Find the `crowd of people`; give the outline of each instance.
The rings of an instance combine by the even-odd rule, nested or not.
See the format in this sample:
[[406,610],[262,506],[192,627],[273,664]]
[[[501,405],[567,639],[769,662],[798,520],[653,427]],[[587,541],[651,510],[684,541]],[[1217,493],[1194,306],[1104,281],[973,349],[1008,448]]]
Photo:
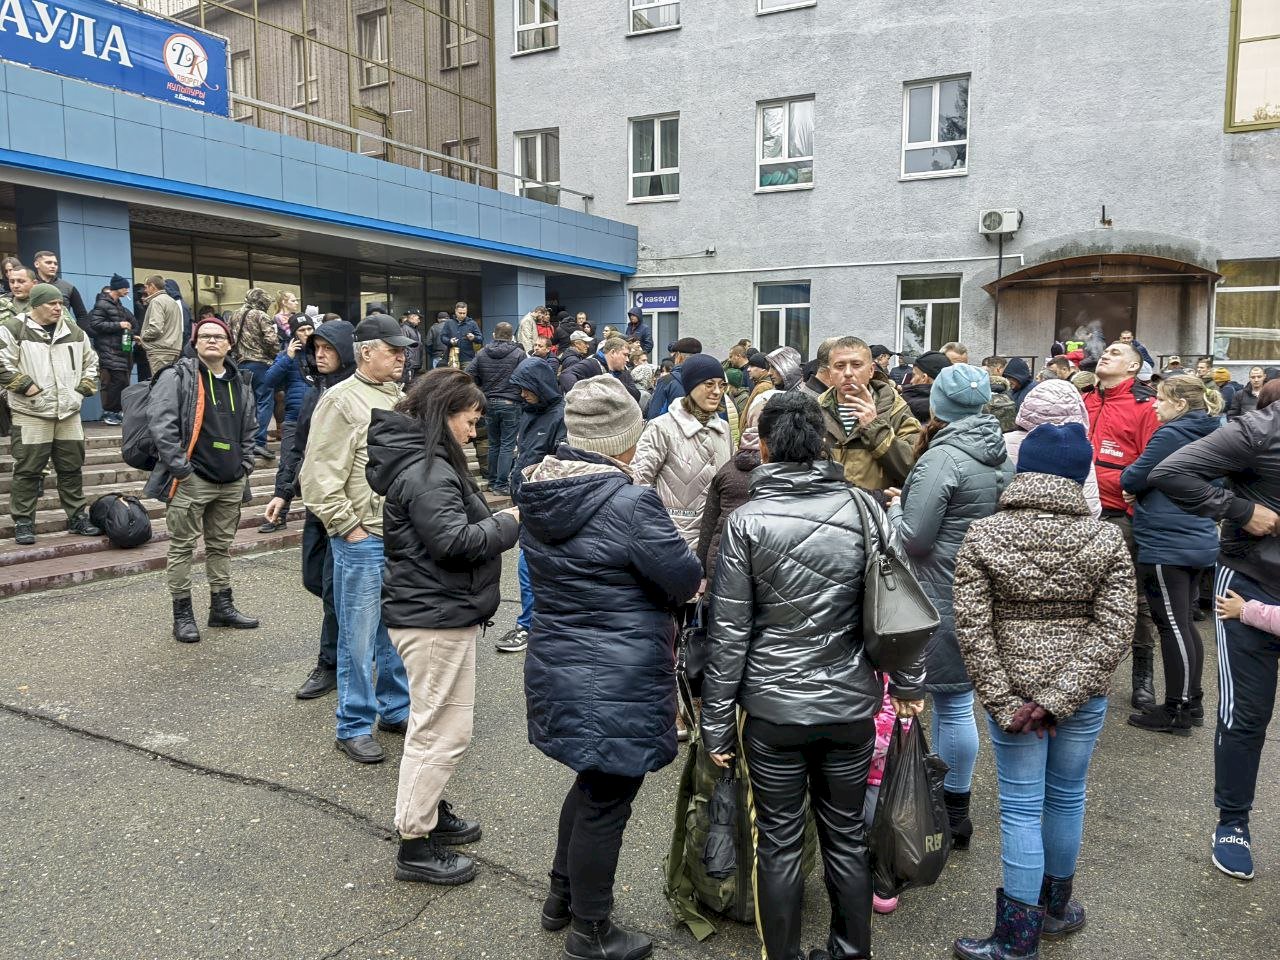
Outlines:
[[[1212,863],[1234,879],[1254,876],[1248,822],[1280,661],[1280,371],[1255,368],[1241,385],[1207,359],[1184,371],[1177,357],[1159,371],[1130,331],[1093,351],[1058,343],[1036,374],[1026,357],[971,359],[959,342],[894,365],[892,351],[849,334],[824,340],[809,363],[788,345],[761,353],[742,340],[720,361],[691,336],[673,341],[655,364],[652,331],[638,310],[596,332],[588,316],[548,304],[485,335],[463,302],[426,329],[416,308],[395,319],[376,303],[354,324],[255,288],[230,317],[203,309],[193,318],[162,276],[147,278],[141,323],[120,303],[130,284],[114,276],[89,311],[40,256],[35,269],[6,263],[11,295],[0,303],[0,378],[13,419],[15,536],[29,538],[42,470],[52,460],[70,529],[86,534],[79,403],[102,386],[109,414],[140,360],[149,363],[144,429],[155,455],[146,493],[165,502],[174,639],[201,640],[191,594],[194,550],[205,539],[210,627],[257,628],[234,604],[229,556],[255,467],[273,455],[266,430],[274,416],[282,439],[263,529],[278,529],[299,497],[305,508],[301,581],[322,602],[317,661],[296,696],[308,700],[337,690],[335,750],[358,764],[385,760],[379,734],[404,737],[395,813],[398,879],[450,885],[472,880],[476,863],[457,848],[481,840],[482,825],[455,812],[446,793],[473,735],[477,643],[497,611],[503,558],[514,547],[522,610],[496,649],[525,655],[528,732],[532,745],[570,769],[540,925],[562,931],[570,960],[639,960],[653,944],[611,920],[614,876],[632,806],[647,776],[671,764],[691,730],[714,763],[746,771],[754,804],[757,925],[769,960],[799,958],[806,812],[816,819],[832,916],[828,937],[809,959],[870,957],[871,911],[893,912],[897,898],[872,886],[867,837],[890,731],[929,712],[934,748],[947,765],[943,796],[954,850],[971,846],[973,772],[985,742],[995,758],[1003,872],[991,935],[954,941],[961,960],[1035,958],[1041,938],[1065,937],[1085,925],[1085,907],[1074,896],[1090,760],[1102,729],[1114,670],[1131,656],[1130,724],[1147,733],[1189,737],[1205,722],[1204,649],[1196,621],[1214,617],[1219,668]],[[863,645],[866,558],[899,549],[937,612],[940,625],[909,665],[881,671]],[[709,650],[701,699],[692,713],[677,708],[676,648],[682,623],[705,622]],[[487,435],[486,487],[514,504],[493,512],[466,458],[483,421]],[[1157,650],[1163,665],[1163,696],[1155,691]]]

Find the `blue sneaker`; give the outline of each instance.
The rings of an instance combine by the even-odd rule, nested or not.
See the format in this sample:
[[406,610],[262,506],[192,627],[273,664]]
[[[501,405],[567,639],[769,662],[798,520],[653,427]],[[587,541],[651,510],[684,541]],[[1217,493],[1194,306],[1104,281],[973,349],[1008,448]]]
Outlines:
[[1249,832],[1247,826],[1239,824],[1219,824],[1214,833],[1213,846],[1213,863],[1224,874],[1242,880],[1251,880],[1254,876],[1254,871],[1251,853]]

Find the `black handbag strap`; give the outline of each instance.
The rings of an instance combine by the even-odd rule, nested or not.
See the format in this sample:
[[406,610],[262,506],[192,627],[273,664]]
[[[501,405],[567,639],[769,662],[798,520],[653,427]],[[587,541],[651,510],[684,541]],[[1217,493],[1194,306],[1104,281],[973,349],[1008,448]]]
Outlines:
[[[888,532],[880,522],[879,517],[875,517],[865,501],[870,496],[857,487],[849,486],[849,494],[859,513],[862,527],[864,546],[864,571],[863,584],[864,594],[874,559],[874,549],[887,550],[889,541]],[[873,526],[875,537],[873,541]]]

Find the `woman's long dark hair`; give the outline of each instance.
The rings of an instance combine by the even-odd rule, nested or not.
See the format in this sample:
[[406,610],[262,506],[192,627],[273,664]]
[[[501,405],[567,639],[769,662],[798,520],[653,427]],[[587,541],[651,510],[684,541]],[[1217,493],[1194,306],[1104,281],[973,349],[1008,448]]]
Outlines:
[[941,430],[948,425],[945,422],[932,417],[924,424],[918,436],[914,449],[914,457],[917,461],[929,447],[932,441]]
[[770,462],[800,463],[810,466],[816,461],[829,458],[825,426],[821,409],[813,398],[798,391],[777,392],[766,404],[757,423],[759,434],[767,448]]
[[429,455],[439,446],[443,446],[450,464],[464,484],[474,492],[479,490],[471,476],[464,451],[448,427],[448,418],[473,408],[483,412],[485,408],[485,396],[469,375],[459,369],[450,367],[438,367],[417,378],[406,395],[396,406],[396,411],[417,419],[423,428],[425,449]]

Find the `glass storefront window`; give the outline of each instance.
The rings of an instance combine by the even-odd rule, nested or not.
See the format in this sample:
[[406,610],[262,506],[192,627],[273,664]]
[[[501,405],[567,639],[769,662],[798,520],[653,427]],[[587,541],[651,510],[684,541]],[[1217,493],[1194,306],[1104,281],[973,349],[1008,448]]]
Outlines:
[[369,303],[381,303],[385,309],[390,309],[390,291],[387,274],[363,268],[359,275],[359,314],[355,321],[367,315]]
[[412,307],[421,311],[423,307],[425,287],[424,278],[419,275],[392,275],[390,279],[390,302],[389,307],[393,316],[399,319],[405,310]]
[[247,248],[237,248],[206,242],[196,241],[194,258],[196,278],[199,297],[197,307],[211,304],[220,316],[240,308],[250,287],[249,257]]
[[[301,300],[299,257],[256,249],[251,253],[251,277],[254,285],[265,290],[275,306],[282,293],[290,293]],[[300,309],[305,305],[300,303]]]

